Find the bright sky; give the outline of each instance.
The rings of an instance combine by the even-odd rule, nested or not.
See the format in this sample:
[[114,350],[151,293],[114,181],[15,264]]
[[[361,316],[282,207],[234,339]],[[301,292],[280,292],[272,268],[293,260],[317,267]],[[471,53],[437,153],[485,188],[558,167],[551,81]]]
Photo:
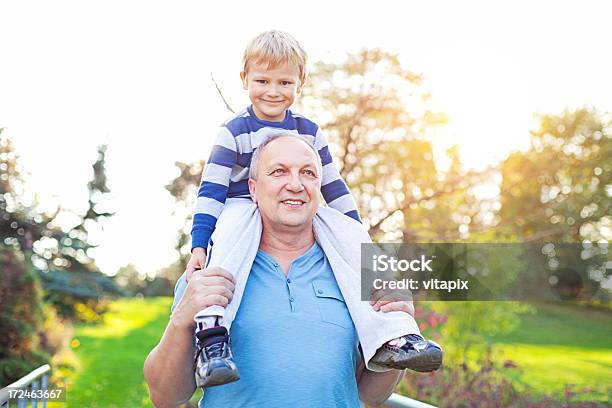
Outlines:
[[554,1],[504,2],[440,1],[432,2],[398,1],[294,3],[284,1],[230,2],[179,1],[58,1],[1,2],[0,7],[0,127],[7,127],[5,135],[14,141],[28,175],[28,193],[37,195],[47,209],[56,205],[82,212],[87,200],[86,186],[99,143],[108,143],[108,175],[112,193],[109,202],[116,215],[106,223],[96,253],[97,263],[107,274],[132,261],[141,272],[151,272],[172,262],[178,220],[172,218],[173,200],[163,187],[177,175],[173,162],[207,158],[218,124],[228,116],[209,78],[212,71],[233,107],[240,108],[248,102],[239,85],[240,60],[245,42],[260,32],[275,27],[292,33],[305,47],[313,60],[335,60],[362,47],[379,47],[399,54],[406,68],[422,73],[439,109],[449,115],[450,124],[435,136],[439,147],[459,142],[465,164],[477,168],[503,158],[510,150],[525,147],[534,112],[559,112],[566,107],[591,106],[612,112],[612,55],[609,50],[612,37],[609,28],[612,5],[604,1]]

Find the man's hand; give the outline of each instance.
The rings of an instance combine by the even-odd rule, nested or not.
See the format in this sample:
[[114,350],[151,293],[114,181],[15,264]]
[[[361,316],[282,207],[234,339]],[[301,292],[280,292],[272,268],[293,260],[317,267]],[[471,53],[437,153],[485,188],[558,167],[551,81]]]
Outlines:
[[172,323],[178,326],[188,328],[193,327],[195,314],[201,310],[213,305],[227,306],[231,300],[235,289],[233,276],[227,271],[219,267],[211,267],[204,270],[196,270],[193,274],[186,288],[183,296],[172,315]]
[[195,271],[199,269],[204,269],[206,262],[206,253],[204,249],[205,248],[197,247],[192,250],[190,259],[186,267],[185,274],[186,281],[188,282]]

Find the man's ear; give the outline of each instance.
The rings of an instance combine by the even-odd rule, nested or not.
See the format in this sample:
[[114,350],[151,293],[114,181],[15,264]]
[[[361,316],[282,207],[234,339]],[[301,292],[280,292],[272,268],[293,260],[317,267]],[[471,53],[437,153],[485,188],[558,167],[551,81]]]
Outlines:
[[256,195],[255,180],[254,180],[250,178],[248,180],[248,185],[250,194],[253,201],[254,202],[256,203]]
[[247,72],[245,71],[241,71],[240,73],[240,77],[243,84],[243,88],[244,90],[248,90]]

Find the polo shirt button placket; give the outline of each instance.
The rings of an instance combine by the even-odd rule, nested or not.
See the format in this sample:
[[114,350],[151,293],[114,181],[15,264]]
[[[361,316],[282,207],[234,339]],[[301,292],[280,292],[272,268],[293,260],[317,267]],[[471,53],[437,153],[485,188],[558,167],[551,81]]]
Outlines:
[[292,313],[293,312],[295,311],[295,301],[291,288],[291,279],[287,277],[286,281],[289,297],[289,302]]

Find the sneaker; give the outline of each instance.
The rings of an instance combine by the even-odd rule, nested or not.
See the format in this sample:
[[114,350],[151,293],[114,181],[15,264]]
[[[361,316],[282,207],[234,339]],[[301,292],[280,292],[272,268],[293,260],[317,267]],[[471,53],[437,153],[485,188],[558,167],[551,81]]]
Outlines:
[[195,361],[196,365],[195,377],[197,387],[209,387],[226,384],[237,380],[240,378],[231,350],[229,335],[225,327],[216,327],[200,331],[195,335],[198,339]]
[[397,369],[410,369],[419,372],[429,372],[437,370],[441,366],[443,358],[443,352],[440,346],[433,341],[425,339],[419,335],[415,334],[408,334],[397,339],[386,343],[378,350],[372,359],[371,362],[383,367]]

